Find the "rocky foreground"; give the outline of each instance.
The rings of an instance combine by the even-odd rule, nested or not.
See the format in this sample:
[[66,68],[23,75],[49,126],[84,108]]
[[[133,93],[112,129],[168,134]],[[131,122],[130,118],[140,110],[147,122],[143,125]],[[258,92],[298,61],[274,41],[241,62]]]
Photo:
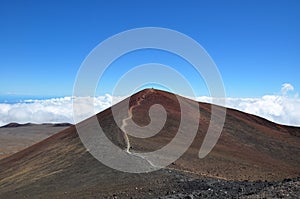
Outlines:
[[163,199],[186,198],[186,199],[209,198],[247,198],[251,199],[256,198],[300,198],[300,177],[296,178],[279,181],[270,182],[264,181],[256,181],[252,182],[248,181],[228,181],[220,179],[207,178],[203,179],[191,179],[187,180],[181,179],[178,185],[179,191],[168,194],[162,197],[157,198]]

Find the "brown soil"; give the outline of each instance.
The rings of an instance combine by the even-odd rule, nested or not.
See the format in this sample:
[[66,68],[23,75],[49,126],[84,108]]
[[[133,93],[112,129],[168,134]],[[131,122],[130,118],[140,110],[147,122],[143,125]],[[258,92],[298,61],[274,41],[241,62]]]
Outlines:
[[52,135],[70,126],[71,125],[67,123],[53,124],[33,124],[29,123],[25,124],[11,123],[4,126],[0,127],[0,159],[7,157],[32,145],[38,142],[43,140]]
[[[233,110],[228,108],[225,125],[218,143],[209,155],[202,159],[198,159],[198,153],[209,124],[211,105],[203,103],[199,103],[201,118],[195,118],[191,111],[188,119],[192,121],[199,121],[198,133],[191,146],[184,155],[167,169],[145,174],[130,174],[117,171],[105,166],[93,158],[83,146],[77,133],[74,125],[50,137],[45,140],[0,161],[0,198],[19,198],[23,197],[36,198],[89,198],[114,197],[128,198],[132,197],[143,198],[150,198],[167,195],[182,191],[184,186],[193,179],[206,179],[210,177],[226,181],[231,180],[278,180],[300,176],[300,128],[279,125],[258,117]],[[155,150],[170,142],[177,132],[181,115],[179,105],[175,95],[161,91],[148,89],[131,96],[130,106],[134,106],[141,97],[145,98],[140,105],[133,108],[133,120],[140,125],[145,125],[149,123],[148,109],[151,105],[159,103],[164,106],[168,114],[167,122],[161,131],[151,138],[141,139],[129,136],[132,151],[138,152]],[[97,115],[98,121],[109,139],[121,148],[126,150],[126,143],[124,139],[124,134],[116,124],[112,116],[111,109],[107,109]],[[186,104],[191,104],[190,100],[184,98]],[[129,108],[122,106],[122,102],[117,105],[121,108]],[[89,120],[83,121],[88,124]]]

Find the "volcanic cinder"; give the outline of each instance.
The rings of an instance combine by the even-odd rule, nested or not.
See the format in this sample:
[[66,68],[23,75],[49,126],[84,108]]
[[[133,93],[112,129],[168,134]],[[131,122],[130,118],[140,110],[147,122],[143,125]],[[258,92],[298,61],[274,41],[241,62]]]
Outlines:
[[[198,153],[209,125],[211,114],[211,105],[206,103],[198,103],[199,107],[193,105],[194,110],[200,109],[201,117],[197,118],[192,113],[188,115],[188,120],[199,122],[198,132],[192,144],[180,158],[166,168],[154,172],[137,174],[131,174],[111,169],[95,159],[86,149],[79,138],[74,125],[30,147],[0,161],[0,198],[105,198],[110,197],[131,198],[151,198],[167,196],[174,197],[185,197],[181,193],[193,194],[199,196],[207,192],[207,196],[216,197],[230,197],[230,194],[239,194],[234,196],[245,196],[260,191],[262,187],[275,186],[276,182],[288,178],[295,178],[300,176],[300,128],[281,125],[273,123],[262,118],[235,110],[227,109],[225,124],[220,138],[216,145],[209,155],[202,159],[198,159]],[[178,98],[184,100],[186,104],[192,104],[192,100],[163,91],[151,89],[146,89],[131,96],[128,108],[121,102],[115,106],[130,109],[131,117],[135,123],[144,126],[150,122],[149,109],[153,104],[161,104],[167,112],[167,119],[165,125],[159,133],[152,137],[143,139],[128,135],[117,126],[112,114],[111,107],[96,115],[100,125],[110,141],[124,150],[129,150],[135,153],[151,151],[155,151],[170,142],[177,132],[181,115]],[[217,193],[222,195],[209,195],[215,186],[221,187]],[[88,126],[91,118],[81,123]],[[127,147],[130,141],[130,148]]]

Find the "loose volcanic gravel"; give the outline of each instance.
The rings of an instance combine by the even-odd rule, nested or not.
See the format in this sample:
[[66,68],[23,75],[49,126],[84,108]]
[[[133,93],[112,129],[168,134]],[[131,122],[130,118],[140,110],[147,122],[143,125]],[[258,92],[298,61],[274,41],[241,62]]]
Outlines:
[[178,183],[179,189],[168,195],[161,197],[157,197],[160,199],[174,199],[183,198],[187,199],[210,198],[245,198],[249,199],[258,198],[300,198],[300,178],[288,179],[281,181],[274,182],[258,181],[253,182],[247,181],[230,181],[215,179],[208,178],[206,179],[199,179],[188,181],[182,180],[182,183]]

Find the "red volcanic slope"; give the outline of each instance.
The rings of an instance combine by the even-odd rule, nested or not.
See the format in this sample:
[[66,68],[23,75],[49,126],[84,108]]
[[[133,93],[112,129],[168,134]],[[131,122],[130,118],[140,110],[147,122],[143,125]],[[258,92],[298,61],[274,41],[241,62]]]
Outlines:
[[[93,158],[83,146],[78,136],[75,126],[71,126],[43,141],[0,161],[0,198],[24,196],[49,198],[58,197],[98,197],[111,196],[111,193],[128,194],[139,196],[153,193],[148,189],[166,191],[172,189],[176,176],[164,169],[156,172],[145,174],[130,174],[121,172],[108,168]],[[274,180],[300,176],[300,128],[284,126],[273,123],[262,118],[234,110],[228,109],[224,128],[217,144],[210,154],[203,159],[198,159],[198,153],[209,124],[211,111],[211,104],[199,103],[201,118],[196,118],[192,111],[188,116],[188,121],[199,121],[198,133],[192,144],[182,157],[169,167],[184,175],[189,172],[199,176],[208,176],[230,180]],[[133,119],[139,125],[147,125],[150,120],[148,113],[149,107],[154,104],[161,104],[167,112],[167,120],[162,130],[154,136],[146,139],[142,139],[128,136],[131,146],[131,151],[140,152],[157,150],[171,141],[177,132],[180,120],[180,109],[177,98],[181,99],[196,111],[198,107],[193,105],[191,100],[163,91],[146,89],[130,97],[130,106],[134,106],[132,109]],[[97,115],[98,121],[109,139],[121,148],[126,150],[126,142],[124,134],[116,124],[110,108]],[[123,101],[116,105],[120,109],[127,109]],[[82,123],[89,126],[90,118]],[[140,102],[138,106],[134,105]]]

